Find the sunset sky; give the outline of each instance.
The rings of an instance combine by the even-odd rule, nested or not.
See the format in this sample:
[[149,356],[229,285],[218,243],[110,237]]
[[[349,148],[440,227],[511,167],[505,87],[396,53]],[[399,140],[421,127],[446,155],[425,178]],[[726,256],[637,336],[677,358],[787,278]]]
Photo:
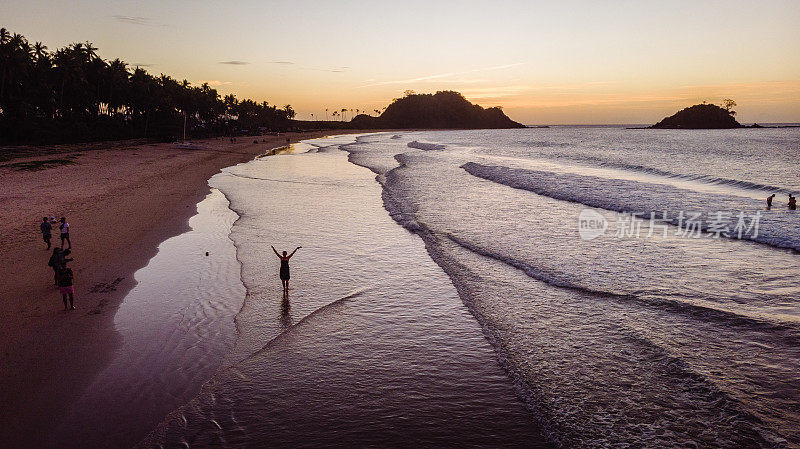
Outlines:
[[220,2],[174,1],[70,1],[4,0],[0,25],[54,49],[76,41],[91,41],[104,59],[120,58],[156,74],[163,73],[195,83],[209,82],[218,91],[281,105],[289,103],[298,111],[298,118],[324,117],[326,109],[379,109],[408,89],[426,93],[445,89],[461,91],[468,99],[484,106],[502,105],[509,117],[527,124],[652,123],[679,109],[705,100],[719,104],[724,97],[737,100],[740,122],[800,122],[800,1],[570,1],[548,2],[520,1],[254,1]]

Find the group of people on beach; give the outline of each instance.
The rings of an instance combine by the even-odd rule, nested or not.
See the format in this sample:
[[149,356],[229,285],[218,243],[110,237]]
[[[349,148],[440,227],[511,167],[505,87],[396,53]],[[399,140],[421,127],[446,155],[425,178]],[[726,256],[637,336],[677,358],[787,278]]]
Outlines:
[[[790,210],[796,210],[797,208],[796,199],[797,198],[790,193],[789,192],[789,197],[787,207]],[[767,210],[770,210],[772,207],[773,199],[774,199],[776,195],[775,194],[771,194],[766,200],[767,206]]]
[[[47,265],[53,269],[54,275],[54,284],[59,287],[59,292],[62,296],[64,306],[64,310],[75,310],[74,303],[74,275],[72,269],[66,265],[74,259],[68,257],[71,252],[71,243],[69,231],[69,224],[64,216],[58,221],[53,217],[43,217],[40,229],[43,239],[47,246],[46,250],[51,249],[52,245],[51,241],[53,225],[58,225],[60,233],[61,246],[54,248]],[[65,243],[68,245],[66,249],[64,247]]]

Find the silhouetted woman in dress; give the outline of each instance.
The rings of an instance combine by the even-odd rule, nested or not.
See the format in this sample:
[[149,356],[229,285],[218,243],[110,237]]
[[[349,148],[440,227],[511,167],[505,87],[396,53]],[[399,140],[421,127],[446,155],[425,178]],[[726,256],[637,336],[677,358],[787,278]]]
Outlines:
[[280,271],[280,278],[282,282],[284,294],[288,294],[290,275],[289,260],[295,253],[295,252],[302,247],[297,247],[292,253],[287,255],[286,251],[282,251],[282,255],[278,253],[274,246],[271,247],[276,255],[281,260]]

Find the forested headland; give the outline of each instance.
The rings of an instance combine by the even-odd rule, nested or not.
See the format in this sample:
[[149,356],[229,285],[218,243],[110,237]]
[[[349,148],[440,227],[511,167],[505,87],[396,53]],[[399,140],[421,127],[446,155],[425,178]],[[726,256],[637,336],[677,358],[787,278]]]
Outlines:
[[25,37],[2,28],[0,32],[0,143],[62,143],[141,138],[167,140],[181,137],[185,121],[188,134],[194,137],[235,134],[245,130],[283,131],[293,126],[291,121],[295,113],[289,104],[281,107],[247,99],[239,100],[233,95],[222,96],[206,83],[196,86],[185,80],[180,81],[164,74],[155,77],[141,67],[132,67],[121,59],[105,60],[97,55],[98,49],[88,42],[76,43],[51,51],[41,42],[32,43]]

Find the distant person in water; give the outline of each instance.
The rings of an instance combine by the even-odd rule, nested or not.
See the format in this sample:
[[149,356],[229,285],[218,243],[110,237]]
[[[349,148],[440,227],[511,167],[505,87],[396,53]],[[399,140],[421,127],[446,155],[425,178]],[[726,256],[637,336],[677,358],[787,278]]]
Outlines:
[[796,201],[796,197],[792,196],[790,193],[789,196],[788,209],[792,210],[796,210],[797,208]]
[[69,246],[67,249],[71,249],[71,244],[69,232],[69,223],[67,223],[65,217],[61,217],[60,222],[60,227],[61,247],[63,250],[65,239]]
[[68,299],[69,301],[69,307],[71,310],[75,310],[74,303],[74,276],[72,270],[69,268],[65,267],[60,270],[58,282],[59,292],[61,293],[64,306],[64,310],[68,310]]
[[767,206],[767,210],[771,209],[774,197],[777,195],[773,194],[768,197],[767,196],[766,202]]
[[42,238],[47,245],[46,251],[47,250],[51,249],[52,225],[47,217],[43,217],[42,223],[40,225],[40,229],[42,234]]
[[280,270],[280,278],[282,282],[284,294],[288,293],[290,276],[289,259],[294,255],[297,250],[301,248],[299,245],[292,253],[287,255],[286,251],[282,251],[282,255],[278,253],[274,246],[271,247],[276,255],[281,261]]

